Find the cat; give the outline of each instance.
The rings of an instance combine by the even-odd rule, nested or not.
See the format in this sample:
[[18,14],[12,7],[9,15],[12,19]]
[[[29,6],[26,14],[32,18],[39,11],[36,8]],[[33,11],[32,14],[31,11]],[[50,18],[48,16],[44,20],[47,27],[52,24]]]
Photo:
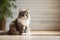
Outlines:
[[17,18],[13,21],[11,23],[9,27],[9,30],[7,34],[10,35],[23,35],[23,33],[27,33],[29,36],[30,30],[29,26],[30,22],[30,14],[28,13],[28,9],[24,10],[26,11],[21,11],[19,8],[19,13]]

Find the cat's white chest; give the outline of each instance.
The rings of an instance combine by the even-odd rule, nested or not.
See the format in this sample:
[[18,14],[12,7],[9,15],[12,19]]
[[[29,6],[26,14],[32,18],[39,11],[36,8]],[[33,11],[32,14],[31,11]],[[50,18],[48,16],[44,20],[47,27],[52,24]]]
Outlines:
[[24,26],[29,26],[30,22],[30,19],[18,19],[18,22],[22,23]]

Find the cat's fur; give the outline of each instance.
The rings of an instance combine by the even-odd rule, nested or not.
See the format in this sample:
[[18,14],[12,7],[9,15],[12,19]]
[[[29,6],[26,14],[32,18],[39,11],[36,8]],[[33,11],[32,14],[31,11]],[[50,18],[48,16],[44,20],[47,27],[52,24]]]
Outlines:
[[19,10],[19,14],[17,18],[13,21],[11,22],[9,31],[8,32],[9,35],[23,35],[23,33],[25,33],[29,34],[30,32],[29,23],[30,25],[30,14],[26,11],[28,10],[23,11]]

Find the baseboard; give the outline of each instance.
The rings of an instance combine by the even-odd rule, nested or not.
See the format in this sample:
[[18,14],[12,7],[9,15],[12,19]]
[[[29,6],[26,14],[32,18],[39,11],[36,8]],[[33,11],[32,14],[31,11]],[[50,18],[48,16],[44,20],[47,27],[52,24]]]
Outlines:
[[31,35],[34,36],[60,36],[60,31],[31,31]]

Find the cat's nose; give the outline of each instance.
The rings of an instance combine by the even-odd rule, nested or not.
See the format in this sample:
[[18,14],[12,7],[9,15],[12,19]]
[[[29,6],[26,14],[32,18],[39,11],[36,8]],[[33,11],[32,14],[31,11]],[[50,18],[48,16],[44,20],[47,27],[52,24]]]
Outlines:
[[23,15],[22,15],[23,17],[25,16]]

